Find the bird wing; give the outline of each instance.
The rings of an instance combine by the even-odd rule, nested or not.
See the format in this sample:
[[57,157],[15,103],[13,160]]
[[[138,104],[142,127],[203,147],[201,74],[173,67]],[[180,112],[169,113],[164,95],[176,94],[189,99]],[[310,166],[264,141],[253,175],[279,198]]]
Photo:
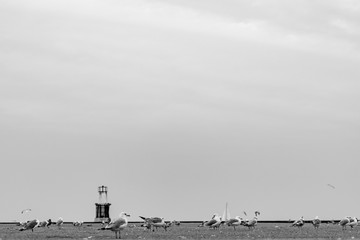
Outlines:
[[150,219],[152,223],[158,223],[162,222],[163,219],[159,217],[153,217]]
[[116,219],[114,222],[110,222],[105,228],[106,229],[110,229],[112,230],[117,229],[126,224],[126,220],[122,218],[120,218]]
[[233,219],[229,219],[228,224],[231,224],[239,222],[239,219],[237,219],[231,218]]
[[213,219],[209,220],[209,221],[205,223],[205,226],[210,226],[216,223],[217,221]]
[[39,223],[39,221],[35,219],[36,220],[33,220],[27,223],[25,227],[27,229],[31,229],[36,227]]
[[295,226],[299,224],[300,222],[300,220],[295,220],[292,225]]
[[23,214],[23,213],[31,211],[31,209],[25,209],[21,211],[21,214]]
[[342,219],[339,223],[339,225],[344,225],[348,223],[349,223],[350,220],[347,218]]

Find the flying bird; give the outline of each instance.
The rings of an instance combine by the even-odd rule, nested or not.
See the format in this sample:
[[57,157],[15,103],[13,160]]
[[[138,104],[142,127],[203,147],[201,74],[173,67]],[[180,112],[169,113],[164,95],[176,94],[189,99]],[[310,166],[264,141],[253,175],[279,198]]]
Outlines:
[[246,217],[247,215],[247,214],[244,210],[243,212]]
[[124,212],[121,212],[119,216],[120,217],[115,220],[110,222],[109,224],[99,230],[110,230],[114,232],[115,232],[115,238],[121,238],[121,230],[127,227],[128,223],[128,221],[126,217],[130,217],[131,216]]
[[259,211],[255,211],[255,216],[261,215],[260,214],[260,212]]
[[336,187],[331,184],[327,184],[327,186],[332,187],[330,188],[335,189],[335,188]]
[[29,208],[27,209],[25,209],[21,211],[21,214],[26,213],[32,210]]
[[23,227],[18,230],[20,231],[29,230],[31,229],[33,233],[34,228],[38,227],[39,223],[40,223],[39,220],[35,219],[31,221],[28,221]]

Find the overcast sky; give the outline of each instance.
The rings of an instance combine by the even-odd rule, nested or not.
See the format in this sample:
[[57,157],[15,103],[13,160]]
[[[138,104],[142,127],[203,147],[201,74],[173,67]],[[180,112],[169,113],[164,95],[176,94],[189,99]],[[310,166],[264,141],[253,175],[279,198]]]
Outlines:
[[[133,221],[141,220],[138,216],[159,216],[169,220],[207,220],[214,213],[222,214],[227,201],[232,216],[261,211],[260,220],[307,218],[338,219],[348,215],[360,217],[359,199],[360,135],[360,2],[356,0],[224,0],[169,1],[157,0],[138,1],[40,0],[35,1],[5,0],[0,3],[0,155],[2,164],[0,178],[2,197],[0,201],[0,221],[26,220],[32,218],[94,221],[95,204],[98,200],[97,186],[108,185],[111,218],[123,211],[130,213]],[[31,208],[31,212],[21,215],[20,210]]]

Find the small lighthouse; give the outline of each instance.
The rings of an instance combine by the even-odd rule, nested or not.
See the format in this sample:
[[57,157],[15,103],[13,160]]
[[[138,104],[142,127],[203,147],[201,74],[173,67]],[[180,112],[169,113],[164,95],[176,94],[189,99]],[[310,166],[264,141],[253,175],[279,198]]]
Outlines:
[[107,186],[99,186],[98,189],[99,198],[99,202],[94,204],[96,205],[96,216],[94,221],[97,222],[101,222],[103,221],[108,222],[110,219],[109,213],[110,205],[112,204],[108,203],[107,195],[108,191],[108,190]]

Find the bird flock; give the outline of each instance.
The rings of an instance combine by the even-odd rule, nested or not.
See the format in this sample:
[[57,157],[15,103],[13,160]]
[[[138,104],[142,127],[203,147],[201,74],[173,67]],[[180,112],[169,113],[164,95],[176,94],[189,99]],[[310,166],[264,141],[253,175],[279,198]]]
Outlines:
[[[222,226],[232,227],[235,231],[237,226],[242,226],[246,227],[250,230],[254,230],[256,228],[260,212],[256,211],[254,216],[251,220],[245,219],[245,220],[239,216],[225,220],[223,220],[221,216],[215,213],[210,220],[202,222],[198,227],[206,227],[210,229],[218,229]],[[149,231],[156,231],[163,228],[166,232],[169,227],[181,225],[179,221],[166,221],[161,217],[148,217],[138,216],[143,221],[140,226]],[[103,222],[103,226],[97,230],[108,230],[115,233],[115,238],[121,238],[121,231],[128,227],[136,227],[136,225],[129,225],[127,219],[130,215],[122,211],[117,218],[107,223]],[[64,219],[60,217],[55,223],[50,219],[43,221],[36,219],[25,222],[19,222],[20,227],[19,231],[29,230],[34,231],[35,228],[41,227],[45,227],[49,228],[50,225],[53,225],[60,229],[61,229],[64,223]],[[337,223],[331,222],[334,224],[338,224],[344,232],[348,227],[353,228],[358,225],[358,219],[355,217],[346,216]],[[294,221],[290,225],[290,227],[296,227],[300,229],[306,224],[303,215],[302,217]],[[319,229],[321,222],[320,218],[317,215],[311,222],[315,229]],[[75,221],[71,223],[75,227],[79,227],[83,225],[83,221]],[[247,215],[244,211],[244,215],[247,216]]]

